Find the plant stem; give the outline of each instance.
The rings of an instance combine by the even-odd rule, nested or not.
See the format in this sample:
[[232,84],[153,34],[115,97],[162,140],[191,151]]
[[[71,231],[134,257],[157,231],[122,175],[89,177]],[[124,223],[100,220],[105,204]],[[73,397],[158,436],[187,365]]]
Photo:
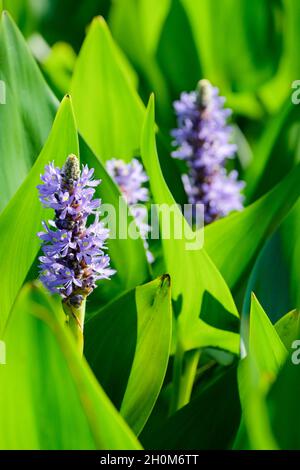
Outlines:
[[84,339],[83,334],[85,314],[86,300],[84,299],[81,304],[80,307],[76,308],[68,303],[63,303],[63,307],[65,312],[67,316],[67,321],[66,323],[72,334],[74,338],[79,352],[82,357],[83,353]]
[[178,345],[174,360],[173,377],[173,392],[170,407],[170,414],[174,413],[188,403],[190,399],[200,356],[200,350],[194,350],[185,352],[179,343]]

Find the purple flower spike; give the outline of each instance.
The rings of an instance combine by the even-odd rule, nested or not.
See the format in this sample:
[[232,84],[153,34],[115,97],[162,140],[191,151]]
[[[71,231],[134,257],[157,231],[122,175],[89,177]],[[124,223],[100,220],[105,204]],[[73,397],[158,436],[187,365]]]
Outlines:
[[[105,243],[108,237],[108,230],[104,228],[99,219],[98,209],[101,201],[93,198],[95,191],[94,187],[100,184],[100,181],[92,179],[94,170],[84,165],[81,172],[78,158],[74,155],[69,155],[62,170],[58,168],[52,163],[45,167],[45,173],[41,177],[43,184],[38,186],[40,200],[44,207],[54,209],[55,213],[55,219],[47,224],[43,221],[44,232],[37,233],[42,242],[43,256],[40,257],[40,279],[48,290],[52,293],[59,293],[65,301],[75,306],[79,307],[84,299],[91,293],[96,286],[96,281],[109,278],[115,271],[109,268],[110,258],[103,252],[106,248]],[[87,228],[87,218],[94,214],[94,222]]]
[[232,129],[227,123],[228,118],[231,114],[231,110],[224,108],[225,98],[219,96],[219,89],[214,87],[206,80],[201,80],[196,91],[182,93],[179,101],[175,101],[174,106],[178,127],[171,132],[174,139],[173,144],[177,149],[171,153],[173,157],[185,160],[188,166],[188,174],[183,177],[184,186],[191,204],[204,203],[205,223],[210,223],[217,219],[225,216],[234,210],[243,210],[243,196],[241,192],[245,185],[243,181],[238,181],[238,175],[236,171],[227,174],[225,167],[227,160],[233,158],[237,149],[231,142]]
[[112,159],[106,162],[106,168],[109,174],[119,187],[130,209],[130,213],[134,217],[136,225],[138,228],[145,247],[147,259],[149,263],[154,263],[154,258],[149,249],[147,238],[151,228],[146,222],[147,218],[147,209],[140,206],[135,206],[139,203],[146,202],[149,200],[149,190],[141,185],[148,181],[148,178],[141,163],[137,159],[133,159],[131,162],[127,163],[119,159]]
[[106,162],[106,168],[109,174],[120,188],[129,206],[140,202],[145,202],[149,200],[149,194],[147,188],[142,187],[143,183],[147,182],[148,178],[141,163],[137,159],[133,159],[131,162],[126,164],[122,159],[112,159]]

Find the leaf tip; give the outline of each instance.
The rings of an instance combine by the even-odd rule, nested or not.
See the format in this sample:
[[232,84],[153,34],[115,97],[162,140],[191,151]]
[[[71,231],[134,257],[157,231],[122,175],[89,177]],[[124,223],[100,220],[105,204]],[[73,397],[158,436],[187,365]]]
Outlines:
[[1,19],[6,19],[9,15],[8,16],[8,11],[4,9],[2,9],[2,5],[0,2],[0,9],[1,15]]
[[70,93],[66,94],[62,100],[61,105],[61,107],[68,106],[66,107],[71,107],[72,110],[72,98],[70,94],[68,94]]
[[149,105],[153,106],[154,108],[155,102],[155,95],[153,91],[150,95],[149,100]]
[[160,278],[161,282],[161,286],[164,287],[170,287],[171,283],[171,278],[169,274],[163,274]]
[[101,27],[101,29],[105,28],[109,29],[108,28],[107,24],[103,16],[99,15],[93,18],[91,25],[93,27]]
[[95,20],[102,24],[106,24],[104,17],[101,15],[97,15],[95,18]]
[[155,96],[153,92],[150,95],[147,108],[147,112],[149,116],[154,122],[155,120]]

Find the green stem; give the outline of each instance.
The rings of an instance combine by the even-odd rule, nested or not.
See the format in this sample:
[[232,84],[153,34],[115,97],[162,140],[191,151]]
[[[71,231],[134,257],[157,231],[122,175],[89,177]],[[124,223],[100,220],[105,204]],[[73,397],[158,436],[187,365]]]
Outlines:
[[65,312],[67,316],[67,321],[66,323],[72,334],[76,343],[79,352],[82,357],[83,353],[84,339],[83,334],[85,314],[86,300],[84,299],[79,308],[74,307],[68,303],[63,303],[63,307]]
[[180,344],[178,345],[174,360],[173,375],[173,390],[170,407],[170,414],[174,413],[179,409],[186,405],[190,400],[191,395],[200,356],[200,350],[193,350],[185,353]]
[[183,349],[181,347],[180,343],[178,343],[176,351],[174,358],[173,369],[173,374],[172,393],[169,414],[173,414],[178,408],[178,403],[180,400],[180,392],[181,386],[180,388],[182,370],[184,353]]

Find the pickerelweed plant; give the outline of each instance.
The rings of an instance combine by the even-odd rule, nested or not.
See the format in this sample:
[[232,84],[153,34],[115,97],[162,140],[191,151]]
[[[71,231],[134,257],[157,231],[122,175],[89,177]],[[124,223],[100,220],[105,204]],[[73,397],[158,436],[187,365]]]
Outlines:
[[243,210],[243,196],[241,192],[245,185],[243,181],[238,181],[238,173],[235,169],[228,173],[225,167],[228,160],[234,158],[237,148],[232,141],[232,128],[227,123],[232,111],[224,108],[225,98],[220,96],[218,88],[212,86],[208,80],[200,80],[196,91],[182,93],[179,101],[174,101],[174,107],[177,118],[178,127],[171,132],[174,139],[173,144],[177,148],[172,153],[172,157],[187,161],[188,173],[183,175],[183,181],[190,204],[204,204],[204,222],[208,224],[227,215],[233,211]]
[[[55,212],[55,219],[42,223],[45,231],[37,234],[42,241],[43,256],[40,257],[40,279],[44,285],[50,292],[59,294],[62,298],[64,310],[67,316],[67,322],[75,337],[81,352],[83,348],[83,330],[86,298],[96,287],[96,281],[103,279],[109,279],[114,272],[110,267],[110,258],[105,252],[105,245],[109,232],[99,219],[99,208],[102,201],[93,198],[95,192],[94,188],[100,184],[100,180],[93,180],[94,170],[83,165],[81,172],[78,156],[69,155],[63,168],[56,168],[52,162],[46,166],[45,173],[41,177],[43,184],[38,186],[40,200],[45,208],[52,208]],[[90,216],[94,216],[94,221],[90,225],[86,224]]]

